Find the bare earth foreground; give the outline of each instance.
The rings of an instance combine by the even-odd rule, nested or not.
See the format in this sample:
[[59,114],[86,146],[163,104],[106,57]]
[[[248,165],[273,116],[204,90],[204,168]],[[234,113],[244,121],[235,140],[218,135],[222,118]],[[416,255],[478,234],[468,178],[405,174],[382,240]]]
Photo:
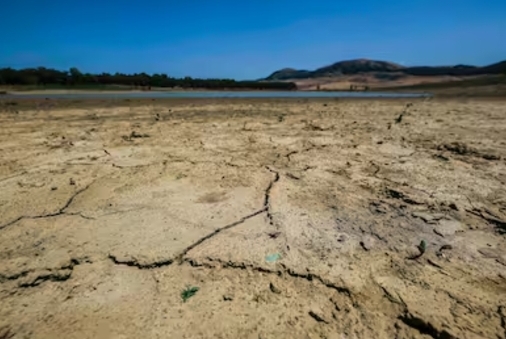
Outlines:
[[[0,115],[0,338],[473,338],[506,338],[506,106],[504,101],[465,100],[426,101],[386,100],[255,100],[173,101],[74,108],[5,110]],[[181,294],[187,286],[200,288],[183,303]]]

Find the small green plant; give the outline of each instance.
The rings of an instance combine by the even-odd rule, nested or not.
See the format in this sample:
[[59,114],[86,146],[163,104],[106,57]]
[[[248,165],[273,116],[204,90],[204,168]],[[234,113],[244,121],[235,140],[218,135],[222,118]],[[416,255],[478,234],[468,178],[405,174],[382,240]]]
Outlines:
[[195,295],[199,289],[200,288],[196,287],[187,286],[181,293],[181,297],[184,303],[185,302],[188,301],[187,300]]
[[421,240],[420,244],[418,246],[417,244],[418,251],[419,249],[419,254],[414,255],[407,257],[407,259],[414,260],[418,259],[419,258],[425,253],[427,248],[427,244],[426,244],[425,240]]

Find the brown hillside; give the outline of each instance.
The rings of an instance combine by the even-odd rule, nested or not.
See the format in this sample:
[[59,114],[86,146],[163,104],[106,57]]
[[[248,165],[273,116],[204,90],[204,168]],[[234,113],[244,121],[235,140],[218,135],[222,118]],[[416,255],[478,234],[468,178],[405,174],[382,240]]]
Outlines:
[[367,87],[368,89],[419,85],[427,84],[455,82],[477,78],[506,74],[506,61],[500,62],[482,67],[461,64],[453,66],[427,66],[405,67],[395,63],[365,59],[356,59],[337,62],[331,65],[319,68],[313,71],[290,69],[284,69],[273,73],[264,80],[277,81],[295,81],[299,89],[311,89],[344,90],[348,89],[352,86]]

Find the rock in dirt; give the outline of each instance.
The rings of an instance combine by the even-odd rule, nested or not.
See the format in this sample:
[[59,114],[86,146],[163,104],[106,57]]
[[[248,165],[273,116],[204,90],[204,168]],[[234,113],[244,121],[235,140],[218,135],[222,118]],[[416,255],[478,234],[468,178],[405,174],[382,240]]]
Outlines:
[[269,286],[269,287],[271,291],[272,292],[276,294],[281,294],[281,290],[278,288],[271,282]]
[[453,143],[448,143],[439,145],[438,149],[441,150],[446,150],[456,154],[463,155],[469,154],[470,153],[474,153],[475,151],[474,149],[461,142],[451,142]]
[[397,189],[389,188],[387,188],[385,193],[387,197],[401,200],[408,204],[413,205],[422,205],[424,202],[415,197],[415,195],[408,195],[408,194]]
[[443,217],[441,214],[434,215],[427,212],[421,211],[416,211],[412,213],[413,218],[414,217],[419,218],[426,222],[427,223],[433,223]]
[[434,231],[436,234],[444,236],[448,236],[453,235],[457,232],[461,231],[465,228],[463,226],[459,221],[453,220],[440,220]]
[[437,257],[440,258],[446,258],[444,251],[448,250],[452,250],[453,248],[453,246],[448,244],[444,244],[446,245],[441,246],[436,253]]
[[439,150],[446,150],[459,155],[466,155],[471,156],[480,157],[486,160],[494,161],[501,160],[500,156],[493,153],[485,152],[478,151],[478,150],[463,143],[459,142],[452,142],[454,143],[443,144],[438,147]]
[[334,125],[332,124],[327,123],[323,122],[316,122],[312,121],[314,122],[309,123],[307,127],[306,128],[307,130],[316,131],[325,131],[330,130],[334,128]]
[[233,300],[233,296],[230,294],[227,294],[223,295],[223,300],[226,301],[231,301]]
[[280,234],[281,236],[281,232],[270,232],[266,234],[272,239],[275,239],[279,237]]
[[145,133],[143,134],[140,133],[136,131],[132,131],[130,135],[130,138],[146,138],[150,137],[150,135]]
[[383,203],[376,201],[374,201],[370,203],[370,209],[375,213],[381,214],[385,214],[389,211],[388,210],[384,205]]
[[373,237],[367,235],[361,238],[363,239],[360,242],[361,247],[365,250],[368,251],[370,251],[374,244],[375,240]]
[[452,202],[447,206],[450,208],[456,211],[459,211],[459,209],[457,205],[453,202]]

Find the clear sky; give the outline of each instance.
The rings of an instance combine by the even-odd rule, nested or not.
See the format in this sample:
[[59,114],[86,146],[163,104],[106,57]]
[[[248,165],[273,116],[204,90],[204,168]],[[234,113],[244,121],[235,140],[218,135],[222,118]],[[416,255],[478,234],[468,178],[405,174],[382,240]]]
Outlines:
[[27,67],[42,66],[65,69],[75,66],[84,72],[162,72],[172,76],[213,77],[227,77],[239,79],[253,79],[266,76],[275,70],[286,67],[313,69],[344,59],[366,58],[397,62],[406,65],[448,65],[460,63],[483,65],[506,59],[506,0],[345,0],[251,0],[190,0],[186,1],[158,0],[6,0],[0,7],[0,67]]

